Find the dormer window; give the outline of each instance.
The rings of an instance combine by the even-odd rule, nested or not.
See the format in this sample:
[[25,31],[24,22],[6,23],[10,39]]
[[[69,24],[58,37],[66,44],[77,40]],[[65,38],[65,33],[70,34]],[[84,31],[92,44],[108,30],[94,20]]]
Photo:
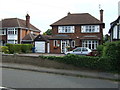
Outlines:
[[74,33],[75,29],[74,31],[74,26],[58,26],[58,33]]

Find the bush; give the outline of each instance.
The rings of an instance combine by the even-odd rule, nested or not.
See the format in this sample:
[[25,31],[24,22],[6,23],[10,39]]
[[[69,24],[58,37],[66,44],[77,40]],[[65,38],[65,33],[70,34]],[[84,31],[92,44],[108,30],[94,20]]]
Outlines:
[[62,62],[62,63],[74,65],[74,66],[79,67],[85,68],[98,70],[105,71],[119,71],[120,73],[120,69],[118,69],[118,67],[113,64],[116,63],[115,59],[110,57],[97,57],[83,56],[76,55],[70,54],[71,55],[62,56],[64,57],[52,56],[39,56],[44,59],[54,60],[58,62]]
[[113,59],[111,61],[113,67],[114,65],[114,69],[118,70],[119,71],[120,71],[120,67],[119,69],[120,63],[120,59],[119,61],[120,57],[120,41],[118,41],[114,42],[106,43],[103,50],[103,56]]
[[29,44],[6,44],[6,47],[7,45],[10,52],[10,53],[14,54],[12,53],[25,53],[33,51],[32,50],[33,45]]
[[6,46],[0,46],[0,51],[5,53],[9,53],[8,47]]
[[99,45],[97,48],[98,54],[98,56],[102,56],[103,54],[103,50],[104,46],[103,45]]
[[23,53],[26,53],[31,52],[33,45],[31,44],[22,44],[21,49]]
[[14,53],[14,51],[13,44],[6,44],[7,48],[8,46],[9,53]]

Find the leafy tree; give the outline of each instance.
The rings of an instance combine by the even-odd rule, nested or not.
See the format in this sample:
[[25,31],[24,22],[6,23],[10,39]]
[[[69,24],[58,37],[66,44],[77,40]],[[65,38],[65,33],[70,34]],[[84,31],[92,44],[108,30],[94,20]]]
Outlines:
[[110,41],[110,37],[107,33],[103,38],[103,42],[106,43],[104,42],[109,42]]
[[52,35],[52,29],[48,29],[47,31],[42,34],[46,35]]

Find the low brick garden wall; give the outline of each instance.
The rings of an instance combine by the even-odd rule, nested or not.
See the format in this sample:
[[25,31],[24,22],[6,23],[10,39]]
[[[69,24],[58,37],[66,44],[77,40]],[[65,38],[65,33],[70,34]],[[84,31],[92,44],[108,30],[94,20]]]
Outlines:
[[60,63],[55,61],[39,58],[41,57],[29,56],[22,56],[18,55],[14,54],[16,55],[2,55],[2,63],[14,63],[19,64],[34,65],[40,67],[54,68],[61,69],[76,70],[80,70],[80,68],[76,67],[75,66],[62,63]]

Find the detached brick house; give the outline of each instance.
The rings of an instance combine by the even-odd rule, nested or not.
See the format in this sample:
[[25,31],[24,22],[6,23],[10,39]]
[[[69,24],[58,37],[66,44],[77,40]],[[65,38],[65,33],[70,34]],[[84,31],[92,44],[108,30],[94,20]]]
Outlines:
[[[0,28],[0,36],[2,36],[2,40],[1,38],[0,42],[3,46],[4,45],[7,43],[18,44],[24,43],[22,42],[25,41],[25,36],[28,35],[32,35],[28,33],[31,33],[32,31],[32,34],[37,34],[37,35],[40,34],[41,31],[37,28],[31,24],[30,23],[30,17],[27,13],[26,18],[26,20],[24,20],[17,18],[12,18],[4,19],[1,21],[0,22],[1,23]],[[24,41],[23,39],[24,37]]]
[[96,47],[101,44],[102,44],[103,33],[103,29],[105,26],[105,24],[103,22],[103,10],[100,10],[100,20],[97,19],[88,13],[73,14],[69,13],[67,13],[69,14],[56,22],[50,25],[52,28],[52,38],[50,38],[50,53],[63,53],[67,51],[66,47],[72,47],[70,48],[81,47],[87,47],[93,50],[96,50]]

